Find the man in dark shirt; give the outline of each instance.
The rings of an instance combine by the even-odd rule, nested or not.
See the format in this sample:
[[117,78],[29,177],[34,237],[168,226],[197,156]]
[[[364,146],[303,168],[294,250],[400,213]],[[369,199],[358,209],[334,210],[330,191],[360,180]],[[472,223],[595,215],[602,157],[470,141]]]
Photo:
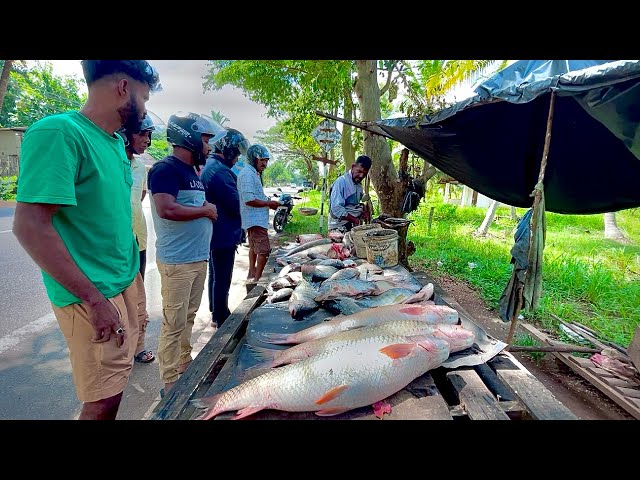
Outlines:
[[151,209],[156,237],[156,261],[160,276],[163,313],[157,356],[165,393],[169,390],[191,362],[191,335],[196,313],[200,305],[206,276],[212,225],[217,219],[216,206],[206,201],[204,187],[195,170],[203,164],[210,150],[209,140],[225,133],[224,129],[212,119],[196,113],[185,113],[179,112],[169,118],[167,130],[167,141],[173,145],[173,153],[153,165],[148,176],[148,183],[151,194]]
[[205,186],[206,200],[217,206],[218,218],[213,225],[213,229],[210,246],[209,279],[208,283],[209,293],[209,307],[212,314],[212,321],[217,327],[221,326],[230,313],[228,306],[228,299],[231,283],[237,245],[241,242],[242,232],[239,197],[237,186],[237,178],[232,169],[240,154],[245,154],[248,148],[249,143],[242,133],[229,127],[225,136],[214,145],[215,153],[208,159],[200,177]]

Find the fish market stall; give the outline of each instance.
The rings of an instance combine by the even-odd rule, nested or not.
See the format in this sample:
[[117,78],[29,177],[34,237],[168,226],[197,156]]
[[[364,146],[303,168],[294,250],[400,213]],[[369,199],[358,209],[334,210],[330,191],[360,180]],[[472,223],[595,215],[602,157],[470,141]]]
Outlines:
[[[356,257],[343,257],[330,239],[321,239],[274,252],[269,259],[262,281],[249,292],[243,301],[201,349],[190,366],[152,412],[150,419],[195,419],[207,412],[216,420],[236,418],[317,420],[346,419],[473,419],[576,419],[574,415],[564,406],[515,358],[503,349],[508,345],[489,335],[424,272],[409,272],[400,265],[383,269]],[[223,409],[219,400],[231,389],[248,398],[259,381],[268,386],[269,396],[281,409],[266,407],[252,397],[245,403]],[[342,404],[335,400],[358,397]],[[346,379],[330,383],[341,374]]]

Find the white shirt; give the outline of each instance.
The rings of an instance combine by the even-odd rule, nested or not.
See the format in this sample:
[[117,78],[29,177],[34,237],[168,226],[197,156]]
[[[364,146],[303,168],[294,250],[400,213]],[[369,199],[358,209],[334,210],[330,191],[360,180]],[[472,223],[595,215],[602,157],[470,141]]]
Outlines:
[[146,250],[147,240],[147,227],[145,218],[142,207],[142,192],[147,189],[147,173],[145,165],[139,157],[134,154],[131,164],[132,176],[133,182],[131,190],[132,227],[135,235],[138,241],[140,251]]

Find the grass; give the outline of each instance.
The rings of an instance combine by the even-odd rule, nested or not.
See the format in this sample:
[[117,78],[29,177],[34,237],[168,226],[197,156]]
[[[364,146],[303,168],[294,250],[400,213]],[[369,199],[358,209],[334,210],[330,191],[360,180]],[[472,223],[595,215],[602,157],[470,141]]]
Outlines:
[[[617,213],[618,224],[635,244],[624,245],[603,238],[603,215],[563,215],[546,212],[547,233],[543,261],[543,292],[540,308],[533,312],[522,312],[525,319],[551,330],[558,331],[557,321],[549,314],[554,314],[566,321],[575,320],[599,332],[604,338],[624,346],[628,345],[640,320],[640,213],[632,210]],[[517,223],[510,219],[508,208],[500,208],[486,238],[476,238],[471,235],[483,220],[485,209],[439,204],[423,204],[410,216],[415,221],[407,237],[415,243],[417,250],[411,261],[416,268],[447,274],[471,285],[491,309],[497,309],[500,297],[511,276],[512,270],[510,249],[513,245],[513,230]],[[428,211],[434,205],[433,221],[430,231],[427,224]],[[518,214],[522,215],[527,210],[518,208]],[[477,264],[471,269],[469,263]]]
[[[293,218],[285,227],[279,238],[283,243],[287,241],[295,241],[297,235],[301,234],[320,233],[319,221],[320,213],[321,193],[315,190],[311,190],[298,195],[304,198],[298,202],[292,210]],[[298,210],[301,207],[312,207],[318,209],[318,214],[311,216],[305,216],[300,214]],[[324,225],[323,234],[326,234],[327,214],[328,203],[325,198],[324,213]]]
[[[523,334],[518,332],[515,336],[513,344],[521,346],[539,346],[539,342],[538,342],[529,334]],[[525,352],[524,355],[528,355],[538,365],[542,359],[546,354],[545,352]]]

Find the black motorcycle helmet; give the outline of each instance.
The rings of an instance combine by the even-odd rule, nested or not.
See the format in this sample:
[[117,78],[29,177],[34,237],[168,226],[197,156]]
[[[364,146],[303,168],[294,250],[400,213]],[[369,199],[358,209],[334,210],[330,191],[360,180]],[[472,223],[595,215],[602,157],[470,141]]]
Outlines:
[[142,122],[141,126],[139,130],[134,132],[125,128],[122,128],[116,131],[123,138],[125,145],[125,147],[134,153],[139,155],[141,153],[134,150],[132,142],[131,134],[139,134],[146,131],[152,132],[157,129],[150,115],[146,114]]
[[239,155],[245,155],[250,144],[244,135],[238,130],[229,127],[224,137],[215,142],[210,141],[209,144],[213,146],[215,152],[220,153],[228,163],[227,166],[231,167],[230,162]]
[[226,130],[217,122],[210,117],[200,114],[189,112],[178,112],[169,118],[167,129],[167,139],[170,144],[176,146],[180,146],[193,152],[196,166],[205,164],[206,158],[202,151],[203,147],[202,134],[206,134],[214,136],[209,141],[209,143],[217,141],[226,134]]

